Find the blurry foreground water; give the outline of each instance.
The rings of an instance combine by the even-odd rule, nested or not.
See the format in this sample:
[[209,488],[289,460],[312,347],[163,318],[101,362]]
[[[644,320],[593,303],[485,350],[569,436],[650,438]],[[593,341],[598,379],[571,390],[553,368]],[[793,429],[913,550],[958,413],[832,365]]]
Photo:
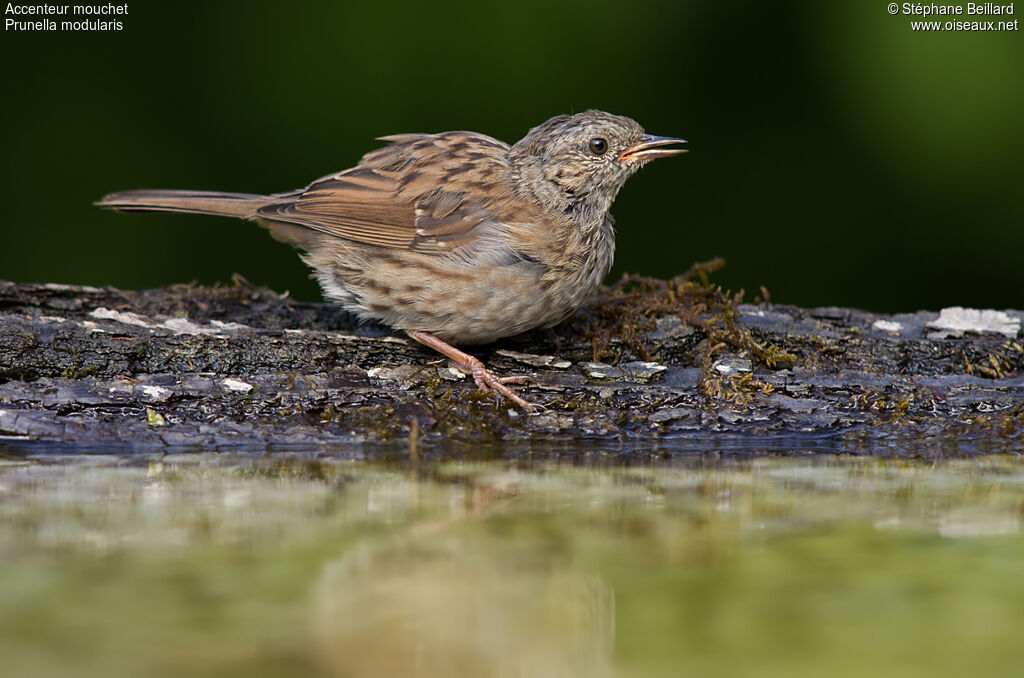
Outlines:
[[914,676],[1011,675],[1024,664],[1024,463],[1019,456],[941,461],[818,456],[730,459],[697,457],[673,464],[579,465],[523,459],[485,462],[378,463],[297,454],[249,455],[197,454],[169,456],[0,456],[0,654],[4,675],[17,676],[579,676]]

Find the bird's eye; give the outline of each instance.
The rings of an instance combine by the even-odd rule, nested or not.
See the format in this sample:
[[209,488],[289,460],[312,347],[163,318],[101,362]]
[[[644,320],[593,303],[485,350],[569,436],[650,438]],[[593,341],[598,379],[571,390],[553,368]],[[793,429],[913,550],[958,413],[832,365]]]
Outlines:
[[597,137],[590,140],[588,145],[590,152],[596,155],[603,155],[608,149],[608,145],[605,139],[600,137]]

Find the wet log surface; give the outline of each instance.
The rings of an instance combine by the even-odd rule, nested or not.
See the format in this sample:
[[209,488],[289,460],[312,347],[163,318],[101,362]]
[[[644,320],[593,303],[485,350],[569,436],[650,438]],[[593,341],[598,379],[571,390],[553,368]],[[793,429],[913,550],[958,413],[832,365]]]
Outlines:
[[380,327],[361,326],[335,305],[301,302],[245,284],[219,288],[185,286],[139,291],[53,285],[0,283],[0,435],[6,444],[65,443],[77,449],[323,445],[351,442],[408,441],[411,428],[421,441],[546,442],[659,446],[681,441],[709,448],[735,441],[750,441],[825,440],[842,451],[874,451],[887,440],[904,452],[940,442],[947,450],[1020,451],[1024,448],[1024,353],[1020,311],[975,313],[951,311],[882,316],[851,309],[742,304],[704,283],[631,279],[605,290],[589,307],[555,330],[533,332],[471,351],[499,375],[529,375],[534,383],[516,390],[545,409],[530,415],[477,389],[428,350]]

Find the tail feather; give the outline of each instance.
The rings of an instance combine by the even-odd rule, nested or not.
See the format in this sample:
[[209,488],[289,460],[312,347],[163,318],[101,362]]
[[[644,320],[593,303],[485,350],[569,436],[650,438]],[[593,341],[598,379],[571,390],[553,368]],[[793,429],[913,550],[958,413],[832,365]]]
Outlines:
[[93,204],[101,207],[123,211],[160,211],[203,214],[251,219],[256,218],[259,208],[276,200],[272,196],[252,194],[203,191],[174,190],[133,190],[109,194]]

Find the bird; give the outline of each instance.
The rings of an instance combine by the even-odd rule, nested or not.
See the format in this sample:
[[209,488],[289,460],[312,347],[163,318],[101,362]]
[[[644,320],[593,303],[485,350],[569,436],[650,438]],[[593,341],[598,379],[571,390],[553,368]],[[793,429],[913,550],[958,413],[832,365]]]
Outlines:
[[650,135],[633,119],[591,109],[580,113],[555,116],[535,127],[513,146],[477,132],[455,131],[430,134],[398,134],[377,138],[386,144],[365,154],[355,167],[322,177],[300,190],[271,194],[175,190],[131,190],[108,194],[94,204],[119,211],[177,212],[235,217],[259,223],[276,239],[296,247],[326,296],[363,320],[376,320],[441,353],[485,391],[493,389],[528,412],[539,409],[506,385],[526,381],[521,377],[496,377],[479,359],[455,347],[484,344],[533,329],[553,327],[569,317],[588,300],[611,269],[615,246],[614,221],[608,210],[625,181],[650,160],[686,153],[685,139]]

